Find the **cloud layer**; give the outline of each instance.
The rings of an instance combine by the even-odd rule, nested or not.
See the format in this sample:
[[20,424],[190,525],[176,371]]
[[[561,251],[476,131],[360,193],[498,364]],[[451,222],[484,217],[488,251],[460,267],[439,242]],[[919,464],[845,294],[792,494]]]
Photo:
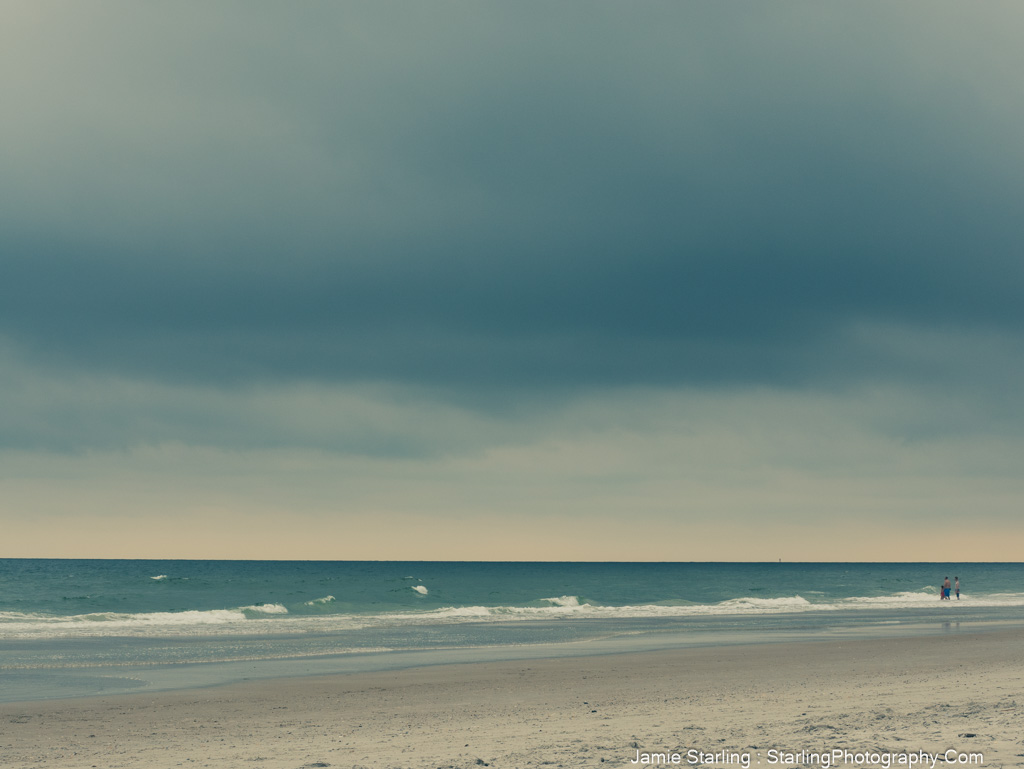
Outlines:
[[[5,106],[0,161],[0,446],[9,457],[203,447],[203,451],[297,451],[378,461],[437,461],[578,440],[574,426],[586,413],[599,446],[618,430],[655,445],[666,402],[720,419],[749,406],[751,424],[771,425],[779,399],[806,403],[792,419],[814,446],[813,414],[842,413],[838,444],[867,429],[877,440],[975,442],[989,458],[1024,439],[1013,402],[1023,384],[1024,271],[1022,50],[1016,37],[1024,12],[1011,2],[970,10],[954,3],[838,5],[544,3],[501,5],[361,3],[295,9],[271,4],[182,2],[173,7],[23,2],[12,5],[0,35],[0,98]],[[736,458],[734,483],[762,460]],[[807,456],[786,462],[802,473]]]

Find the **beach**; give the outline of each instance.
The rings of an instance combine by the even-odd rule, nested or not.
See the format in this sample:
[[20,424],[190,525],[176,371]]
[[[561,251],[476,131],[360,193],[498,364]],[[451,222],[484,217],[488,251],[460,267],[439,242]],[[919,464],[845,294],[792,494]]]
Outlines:
[[[744,766],[848,765],[941,765],[1020,766],[1024,752],[1020,706],[1024,703],[1024,630],[904,638],[760,644],[583,657],[445,665],[370,673],[251,681],[209,688],[0,704],[0,762],[7,769],[27,768],[208,766],[295,769],[302,767],[584,767],[658,764]],[[832,751],[847,752],[835,761]]]

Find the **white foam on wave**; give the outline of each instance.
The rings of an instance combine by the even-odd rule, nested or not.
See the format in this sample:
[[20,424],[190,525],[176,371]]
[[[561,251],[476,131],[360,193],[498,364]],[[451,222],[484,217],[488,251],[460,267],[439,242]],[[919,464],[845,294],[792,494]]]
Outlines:
[[335,602],[336,598],[332,595],[328,595],[326,596],[308,601],[305,602],[305,605],[310,606],[322,605],[328,603]]
[[157,635],[163,632],[175,635],[195,629],[211,630],[218,626],[248,624],[250,620],[275,615],[288,615],[288,609],[281,604],[262,604],[229,609],[191,610],[168,612],[151,612],[125,613],[109,611],[70,615],[47,615],[35,613],[0,612],[0,628],[5,637],[70,636]]
[[[872,597],[855,597],[815,603],[799,595],[765,598],[749,596],[729,599],[713,604],[649,604],[610,606],[581,603],[575,595],[538,599],[550,605],[544,606],[448,607],[422,612],[374,616],[374,620],[384,621],[385,617],[397,624],[419,624],[437,621],[465,621],[476,619],[503,621],[561,616],[571,616],[575,618],[679,618],[708,616],[788,614],[889,609],[932,608],[937,605],[937,587],[934,591],[911,591]],[[961,604],[983,607],[1024,607],[1024,593],[990,594],[973,600],[962,594]]]
[[917,591],[903,591],[892,594],[877,596],[857,596],[838,600],[836,603],[841,607],[862,606],[876,608],[923,605],[929,605],[938,600],[938,588],[924,588]]
[[41,622],[58,621],[62,618],[51,615],[47,615],[36,613],[27,613],[11,611],[0,611],[0,623],[4,623],[5,628],[7,623],[22,622],[30,621]]
[[[466,607],[448,607],[414,615],[422,620],[437,619],[485,619],[492,616],[492,612],[490,608],[482,606],[470,606]],[[388,615],[376,615],[380,618]]]
[[90,622],[114,624],[123,627],[142,625],[176,625],[183,626],[217,624],[245,619],[240,610],[209,610],[203,611],[195,610],[176,612],[162,612],[127,614],[112,612],[100,612],[73,616],[66,619],[72,623],[79,622]]
[[156,576],[151,576],[150,579],[157,581],[167,580],[168,579],[168,575],[158,575]]
[[[915,616],[909,612],[924,608],[955,612],[958,606],[991,607],[1024,607],[1024,593],[987,594],[973,598],[963,594],[961,601],[938,602],[937,588],[879,596],[842,598],[816,604],[799,595],[773,598],[741,597],[710,604],[647,604],[611,606],[582,603],[577,596],[562,596],[540,599],[532,606],[451,606],[422,611],[405,610],[371,614],[338,613],[290,614],[282,604],[266,604],[226,609],[128,614],[108,612],[61,616],[0,611],[0,635],[6,638],[107,637],[125,636],[156,637],[280,634],[328,633],[374,627],[399,627],[476,622],[514,622],[553,618],[578,619],[680,618],[710,616],[748,616],[818,612],[898,611],[901,620]],[[306,604],[328,603],[329,595]]]
[[[997,593],[988,595],[985,600],[989,602],[981,605],[1003,605],[1014,606],[1021,605],[1019,602],[1021,598],[1021,594],[1011,593]],[[970,600],[966,593],[961,592],[961,600]],[[957,599],[953,597],[952,601],[955,602]]]
[[562,596],[560,597],[544,598],[540,600],[550,603],[555,606],[568,607],[580,607],[579,599],[575,596]]
[[411,589],[422,595],[428,594],[428,589],[423,585],[418,585],[410,587]]
[[60,616],[32,614],[0,613],[0,624],[6,637],[26,637],[40,635],[52,636],[146,634],[157,628],[179,630],[246,621],[242,610],[232,609],[219,610],[139,613],[97,612],[84,614]]
[[280,604],[258,604],[240,608],[242,612],[250,612],[256,614],[289,614],[288,609],[284,606]]
[[[768,598],[744,597],[729,599],[713,605],[720,613],[774,613],[788,611],[803,611],[815,605],[798,595],[788,597]],[[695,608],[691,606],[682,608],[690,609]]]

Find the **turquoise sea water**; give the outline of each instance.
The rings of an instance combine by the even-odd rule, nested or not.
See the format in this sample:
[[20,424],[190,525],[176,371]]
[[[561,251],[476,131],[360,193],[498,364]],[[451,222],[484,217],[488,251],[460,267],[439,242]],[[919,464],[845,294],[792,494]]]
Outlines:
[[[247,678],[395,668],[432,663],[600,653],[694,645],[947,632],[1024,625],[1024,564],[592,563],[336,562],[95,560],[0,559],[0,702],[210,684]],[[945,576],[961,578],[961,600],[939,601],[938,586]]]

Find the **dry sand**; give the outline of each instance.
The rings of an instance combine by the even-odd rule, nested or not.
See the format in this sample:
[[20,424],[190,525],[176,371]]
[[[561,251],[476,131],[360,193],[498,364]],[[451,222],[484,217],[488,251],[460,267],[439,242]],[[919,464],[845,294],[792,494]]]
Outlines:
[[0,705],[0,765],[3,769],[93,767],[257,767],[264,769],[311,767],[568,767],[633,766],[639,752],[680,753],[685,767],[689,751],[750,753],[752,766],[771,767],[769,750],[918,752],[982,753],[985,767],[1024,766],[1024,633],[1003,631],[984,634],[953,633],[936,637],[778,644],[512,662],[438,666],[404,671],[253,682],[196,690]]

